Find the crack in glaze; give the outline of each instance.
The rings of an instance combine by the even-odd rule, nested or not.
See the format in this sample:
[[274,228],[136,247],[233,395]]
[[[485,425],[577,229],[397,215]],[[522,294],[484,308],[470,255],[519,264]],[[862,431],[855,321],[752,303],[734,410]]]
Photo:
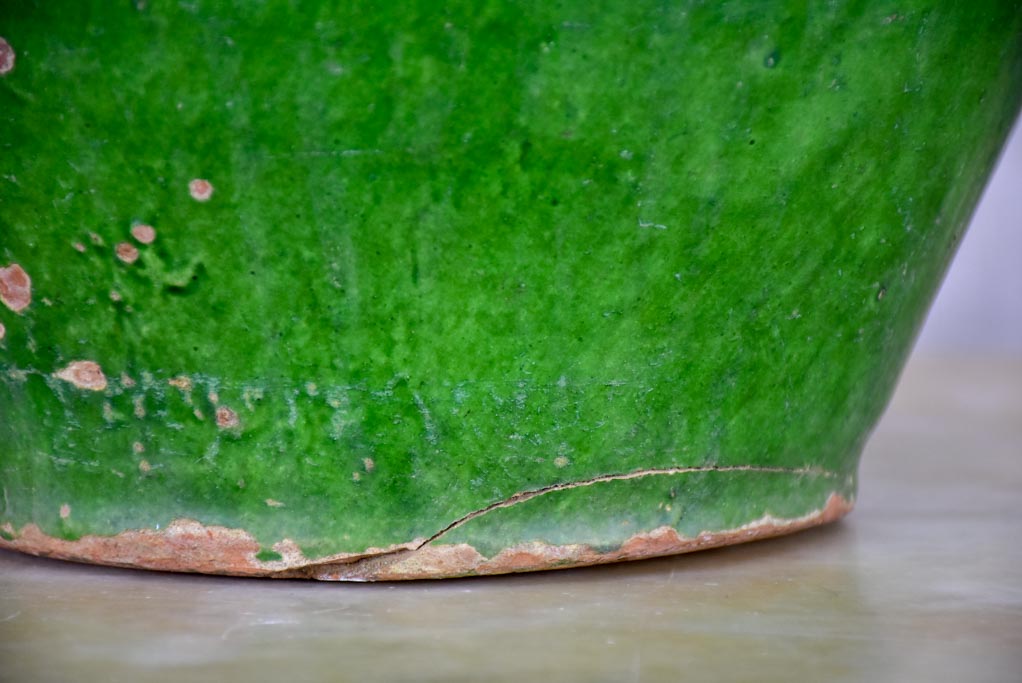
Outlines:
[[521,492],[466,514],[456,520],[423,542],[416,550],[436,540],[470,521],[497,509],[513,506],[546,494],[606,482],[643,478],[651,476],[717,472],[746,472],[816,476],[835,478],[841,476],[836,472],[817,467],[793,468],[740,465],[738,466],[699,466],[643,469],[625,473],[608,474],[571,482],[567,482]]
[[389,549],[376,553],[366,552],[342,558],[324,558],[283,570],[277,576],[281,578],[321,578],[323,570],[330,567],[353,569],[357,566],[369,575],[383,570],[385,565],[422,550],[453,530],[494,510],[514,506],[547,494],[601,483],[668,475],[717,472],[745,472],[826,477],[830,479],[840,478],[840,473],[817,467],[798,468],[737,465],[733,466],[698,466],[643,469],[625,473],[615,473],[518,492],[509,497],[465,514],[424,540],[411,547],[406,544],[397,544]]
[[17,533],[9,522],[3,525],[0,547],[73,561],[146,569],[289,579],[361,581],[431,579],[585,566],[683,553],[780,535],[837,520],[851,510],[854,502],[832,491],[823,507],[796,518],[777,518],[768,513],[741,526],[724,530],[708,529],[689,539],[669,525],[632,535],[616,549],[602,550],[583,543],[554,546],[542,541],[526,541],[506,547],[489,559],[468,543],[435,543],[452,530],[493,510],[518,504],[546,494],[599,483],[662,475],[715,472],[751,472],[840,478],[840,473],[814,467],[796,468],[753,466],[707,466],[648,469],[602,476],[525,491],[466,514],[423,541],[422,537],[400,544],[308,560],[293,541],[285,539],[272,546],[282,559],[262,562],[257,556],[261,544],[246,530],[205,525],[195,520],[178,519],[163,529],[128,530],[113,536],[85,536],[73,541],[50,537],[30,522]]

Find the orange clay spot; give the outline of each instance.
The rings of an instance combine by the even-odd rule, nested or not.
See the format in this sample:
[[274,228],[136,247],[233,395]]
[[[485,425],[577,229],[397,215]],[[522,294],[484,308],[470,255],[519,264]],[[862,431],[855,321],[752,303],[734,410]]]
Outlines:
[[15,52],[8,42],[4,38],[0,37],[0,75],[4,75],[13,70],[15,63],[16,56]]
[[85,360],[83,361],[74,361],[64,368],[55,373],[55,377],[68,382],[79,388],[94,391],[104,391],[107,386],[107,380],[100,366],[94,361]]
[[216,423],[219,428],[224,429],[235,428],[241,425],[237,414],[231,409],[225,406],[219,406],[216,411]]
[[210,199],[214,191],[212,184],[208,180],[202,179],[193,179],[189,184],[189,192],[192,198],[197,201],[204,202]]
[[135,240],[143,244],[150,244],[156,239],[156,232],[153,227],[145,224],[137,224],[132,227],[130,231]]
[[31,303],[31,279],[21,266],[15,262],[6,267],[0,268],[0,301],[10,309],[17,313],[21,311]]
[[128,242],[121,242],[116,245],[115,252],[118,258],[125,263],[130,264],[134,263],[139,258],[139,252],[137,248]]

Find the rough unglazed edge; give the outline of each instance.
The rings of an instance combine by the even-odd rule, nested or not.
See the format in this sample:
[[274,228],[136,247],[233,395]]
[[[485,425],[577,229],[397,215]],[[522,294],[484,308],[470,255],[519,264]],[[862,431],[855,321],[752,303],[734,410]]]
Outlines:
[[733,529],[704,531],[692,538],[680,535],[674,528],[665,526],[631,536],[615,550],[598,550],[586,544],[553,545],[538,541],[526,542],[505,548],[488,559],[470,544],[418,539],[384,548],[369,548],[359,553],[340,554],[313,560],[306,558],[295,543],[287,538],[272,546],[282,559],[267,562],[256,558],[261,548],[257,540],[245,530],[203,525],[195,520],[179,519],[161,529],[128,530],[112,536],[87,535],[73,541],[48,536],[36,524],[27,524],[18,531],[8,524],[2,528],[12,539],[0,538],[0,547],[30,554],[86,563],[164,571],[276,578],[298,578],[331,581],[387,581],[447,578],[525,572],[596,565],[686,553],[784,535],[838,520],[852,510],[854,502],[832,492],[823,507],[797,518],[775,518],[769,514]]

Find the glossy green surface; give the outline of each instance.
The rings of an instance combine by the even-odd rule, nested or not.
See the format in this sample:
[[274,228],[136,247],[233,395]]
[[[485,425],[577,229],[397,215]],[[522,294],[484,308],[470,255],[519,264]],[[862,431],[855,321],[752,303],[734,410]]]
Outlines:
[[[459,518],[523,491],[644,469],[752,466],[794,471],[659,475],[554,492],[477,517],[448,536],[492,551],[528,539],[614,547],[632,534],[669,523],[685,533],[739,525],[766,514],[798,516],[820,507],[831,490],[851,495],[859,450],[885,404],[905,355],[1018,107],[1022,90],[1022,4],[1015,2],[635,2],[303,3],[23,2],[0,5],[0,33],[18,52],[16,69],[0,79],[0,265],[20,263],[33,280],[33,304],[20,315],[0,307],[6,335],[0,343],[0,523],[35,524],[63,538],[164,525],[177,518],[246,529],[267,547],[287,536],[313,557],[430,537]],[[74,360],[95,360],[110,379],[105,392],[82,391],[51,375]],[[114,257],[134,222],[153,225],[158,236],[131,265]],[[216,192],[204,204],[188,196],[192,178],[208,178]],[[236,411],[241,427],[219,430],[213,418],[218,404]],[[167,384],[185,375],[192,392]]]

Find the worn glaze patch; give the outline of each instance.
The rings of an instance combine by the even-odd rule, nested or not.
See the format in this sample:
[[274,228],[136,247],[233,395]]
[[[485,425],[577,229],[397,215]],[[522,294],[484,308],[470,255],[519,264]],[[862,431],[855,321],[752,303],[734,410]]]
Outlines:
[[[434,540],[415,539],[410,542],[309,560],[292,540],[285,539],[272,546],[282,559],[267,561],[258,559],[261,549],[255,538],[245,530],[204,525],[194,520],[176,520],[163,529],[129,530],[113,536],[87,536],[71,541],[48,536],[32,523],[17,531],[6,527],[10,540],[0,538],[0,546],[40,556],[109,565],[169,571],[281,578],[305,578],[329,581],[381,581],[431,579],[524,572],[595,565],[679,554],[778,536],[839,520],[853,508],[853,502],[833,492],[823,507],[800,517],[783,519],[767,515],[733,529],[705,531],[688,539],[669,526],[634,535],[612,551],[601,551],[584,544],[552,545],[537,541],[516,544],[488,558],[466,543],[446,544]],[[61,517],[66,518],[71,512],[62,508]]]

